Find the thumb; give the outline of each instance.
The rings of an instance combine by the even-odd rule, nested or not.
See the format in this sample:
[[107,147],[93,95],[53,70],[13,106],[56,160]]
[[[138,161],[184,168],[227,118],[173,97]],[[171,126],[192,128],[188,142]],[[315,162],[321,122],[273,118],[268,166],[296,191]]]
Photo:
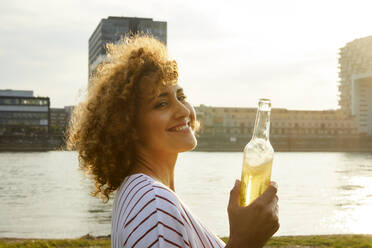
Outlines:
[[230,194],[229,204],[230,206],[239,205],[239,200],[240,186],[240,182],[241,184],[240,180],[237,179],[235,182],[234,187],[231,189]]

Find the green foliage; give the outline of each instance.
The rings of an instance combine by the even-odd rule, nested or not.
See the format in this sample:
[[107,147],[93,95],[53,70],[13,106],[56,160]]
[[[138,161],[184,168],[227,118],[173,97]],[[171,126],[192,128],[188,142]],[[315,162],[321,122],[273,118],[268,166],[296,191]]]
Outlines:
[[[290,236],[274,237],[267,242],[266,246],[273,247],[289,247],[294,246],[321,247],[344,248],[372,248],[372,235],[322,235],[318,236]],[[223,242],[227,242],[228,238],[222,238]]]
[[108,239],[93,240],[81,239],[65,239],[61,240],[0,240],[0,248],[18,248],[22,247],[31,248],[73,248],[77,247],[106,248],[110,248],[110,240]]

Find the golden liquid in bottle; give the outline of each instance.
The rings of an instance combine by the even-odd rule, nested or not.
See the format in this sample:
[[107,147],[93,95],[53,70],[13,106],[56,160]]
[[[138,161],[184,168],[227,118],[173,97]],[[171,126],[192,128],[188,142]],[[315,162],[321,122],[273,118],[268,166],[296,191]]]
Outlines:
[[247,206],[263,193],[267,189],[270,184],[271,173],[273,160],[258,166],[250,166],[244,159],[243,163],[240,192],[240,206]]

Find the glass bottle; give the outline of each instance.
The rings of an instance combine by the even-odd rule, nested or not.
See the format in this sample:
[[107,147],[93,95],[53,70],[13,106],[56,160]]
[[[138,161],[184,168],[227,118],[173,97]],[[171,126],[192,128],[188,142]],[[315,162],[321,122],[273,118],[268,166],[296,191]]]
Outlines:
[[240,199],[240,205],[244,206],[248,205],[264,192],[270,184],[271,174],[274,152],[273,148],[269,140],[270,126],[270,119],[271,103],[269,99],[260,99],[258,105],[254,129],[252,138],[248,144],[244,147],[244,153],[241,178]]

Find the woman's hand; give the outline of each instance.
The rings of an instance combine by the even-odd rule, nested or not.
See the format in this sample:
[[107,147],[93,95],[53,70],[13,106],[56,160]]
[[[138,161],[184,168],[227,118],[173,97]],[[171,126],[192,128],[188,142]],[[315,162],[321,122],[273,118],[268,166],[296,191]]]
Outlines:
[[247,247],[251,248],[262,247],[275,232],[279,229],[278,208],[277,186],[275,182],[272,182],[266,191],[252,203],[245,207],[240,207],[239,202],[240,180],[236,180],[234,187],[230,192],[230,197],[228,207],[228,212],[230,228],[230,236],[226,248],[243,248]]

